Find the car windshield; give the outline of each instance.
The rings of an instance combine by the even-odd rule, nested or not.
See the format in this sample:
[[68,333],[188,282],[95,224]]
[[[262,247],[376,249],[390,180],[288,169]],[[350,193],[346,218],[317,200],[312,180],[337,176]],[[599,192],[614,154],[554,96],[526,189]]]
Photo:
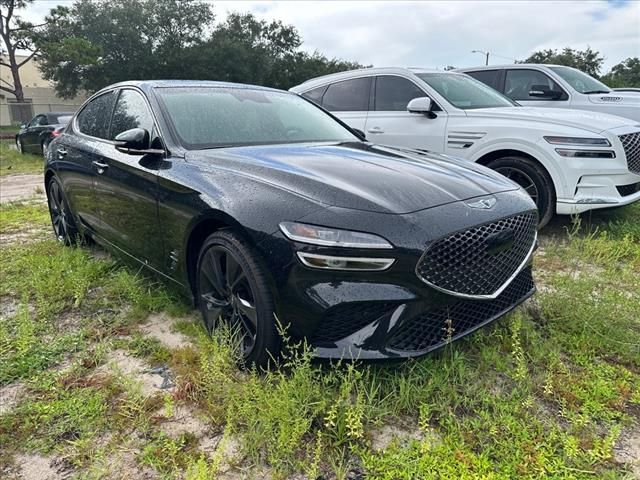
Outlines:
[[218,87],[176,87],[155,89],[181,142],[186,149],[197,149],[254,145],[314,142],[346,142],[359,140],[355,135],[316,106],[294,94],[246,88]]
[[568,83],[574,89],[580,93],[584,94],[595,93],[610,93],[611,89],[601,82],[579,70],[570,67],[562,66],[555,67],[548,67]]
[[66,125],[67,125],[72,117],[72,115],[59,115],[61,116],[57,116],[57,124]]
[[517,106],[518,104],[491,88],[467,75],[452,73],[417,73],[417,76],[435,90],[449,102],[454,106],[461,109],[471,109],[505,107]]

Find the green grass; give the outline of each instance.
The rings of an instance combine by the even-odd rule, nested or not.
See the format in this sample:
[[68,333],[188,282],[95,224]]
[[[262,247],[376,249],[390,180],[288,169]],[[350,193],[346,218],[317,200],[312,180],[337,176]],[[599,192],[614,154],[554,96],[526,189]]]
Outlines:
[[42,156],[30,154],[31,153],[21,154],[14,148],[15,142],[12,140],[0,140],[0,176],[16,174],[37,173],[42,173],[44,169],[44,161]]
[[[135,325],[151,312],[165,311],[177,316],[185,314],[185,305],[154,280],[114,260],[94,258],[90,247],[64,248],[50,239],[0,247],[0,303],[15,306],[0,324],[0,385],[20,381],[26,392],[16,409],[0,417],[0,470],[20,451],[51,453],[69,459],[80,478],[101,478],[119,453],[134,451],[137,467],[153,469],[163,478],[206,479],[236,467],[253,478],[289,478],[295,474],[342,478],[362,473],[372,479],[467,478],[511,479],[515,478],[622,479],[630,468],[613,461],[613,445],[638,418],[640,410],[640,268],[640,204],[616,210],[582,217],[581,225],[567,223],[545,235],[534,266],[540,291],[526,305],[496,324],[424,358],[391,364],[316,363],[304,345],[288,348],[279,367],[268,372],[242,371],[236,367],[234,348],[224,331],[212,341],[197,324],[179,320],[177,329],[192,339],[195,345],[172,350],[139,332]],[[112,349],[122,349],[152,365],[167,365],[177,386],[170,394],[142,395],[135,382],[102,367]],[[213,453],[204,453],[196,433],[166,434],[163,422],[185,407],[207,424],[207,438],[218,436],[220,443]],[[0,209],[3,231],[13,232],[21,223],[43,227],[48,221],[43,206],[14,205]],[[377,449],[381,430],[390,425],[405,433]]]

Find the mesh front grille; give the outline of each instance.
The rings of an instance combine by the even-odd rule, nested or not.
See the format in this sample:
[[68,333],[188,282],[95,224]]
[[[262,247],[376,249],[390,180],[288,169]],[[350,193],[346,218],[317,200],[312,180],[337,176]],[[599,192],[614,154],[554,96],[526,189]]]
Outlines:
[[526,259],[536,239],[537,215],[534,211],[514,216],[459,232],[439,240],[428,247],[418,264],[416,271],[419,277],[427,283],[448,291],[468,295],[493,295],[509,280]]
[[623,146],[627,160],[628,169],[634,173],[640,174],[640,132],[635,132],[633,133],[619,136]]
[[390,311],[396,305],[392,303],[380,303],[358,302],[339,305],[328,310],[317,330],[311,338],[312,343],[333,342],[346,337],[378,319]]
[[534,284],[530,268],[525,268],[497,298],[489,301],[465,300],[443,309],[432,311],[410,320],[400,326],[387,344],[389,348],[402,351],[427,351],[432,350],[469,333],[513,307],[534,289]]

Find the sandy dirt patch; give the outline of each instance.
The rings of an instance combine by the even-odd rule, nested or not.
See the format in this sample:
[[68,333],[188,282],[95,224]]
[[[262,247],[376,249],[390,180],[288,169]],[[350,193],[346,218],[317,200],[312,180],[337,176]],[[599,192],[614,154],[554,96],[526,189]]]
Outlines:
[[17,467],[17,476],[12,477],[21,480],[65,480],[71,478],[73,471],[67,463],[56,457],[48,457],[32,454],[23,454],[15,456],[15,463]]
[[150,396],[162,390],[169,390],[164,373],[164,369],[151,369],[141,360],[132,356],[127,352],[123,350],[114,350],[108,356],[107,363],[96,370],[98,373],[110,370],[130,378],[140,385],[141,391],[144,396]]
[[386,424],[370,432],[371,446],[374,451],[381,451],[386,449],[393,444],[405,445],[412,441],[427,441],[432,444],[440,443],[440,437],[435,431],[431,430],[425,433],[415,425],[410,422],[401,421],[396,424]]
[[160,428],[164,433],[173,438],[175,438],[185,433],[190,433],[198,437],[205,435],[209,428],[203,419],[199,418],[196,411],[189,407],[180,405],[175,407],[172,417],[168,418],[162,422]]
[[156,339],[165,346],[171,349],[193,346],[188,337],[181,333],[173,331],[173,326],[177,320],[169,316],[165,313],[158,313],[150,315],[144,324],[139,327],[144,336],[145,335]]
[[637,425],[634,429],[625,431],[622,432],[616,445],[613,450],[614,458],[616,462],[628,465],[632,471],[633,477],[640,480],[640,425]]
[[24,385],[20,383],[15,383],[7,385],[0,387],[0,415],[3,415],[12,411],[19,402],[24,395],[25,391]]
[[43,174],[17,174],[0,177],[0,203],[10,202],[29,199],[45,200],[44,185],[44,178]]

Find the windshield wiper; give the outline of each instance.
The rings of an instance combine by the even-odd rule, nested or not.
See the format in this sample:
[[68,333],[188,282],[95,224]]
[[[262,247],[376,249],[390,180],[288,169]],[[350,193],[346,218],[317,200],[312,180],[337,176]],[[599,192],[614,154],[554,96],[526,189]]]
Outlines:
[[586,91],[582,93],[584,94],[604,94],[611,93],[611,91],[607,90],[592,90],[590,91]]

